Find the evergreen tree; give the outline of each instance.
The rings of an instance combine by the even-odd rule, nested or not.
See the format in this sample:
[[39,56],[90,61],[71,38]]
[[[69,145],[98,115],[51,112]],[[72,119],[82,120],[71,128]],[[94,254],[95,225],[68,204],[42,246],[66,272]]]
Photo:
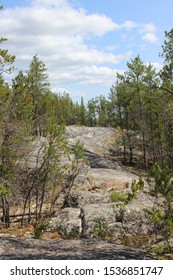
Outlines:
[[[3,75],[4,72],[11,73],[13,67],[11,67],[15,60],[15,56],[9,54],[7,50],[0,48],[0,194],[2,205],[3,213],[3,217],[2,219],[8,228],[9,224],[9,205],[8,196],[11,194],[9,182],[8,181],[12,179],[14,172],[14,164],[16,156],[13,148],[13,152],[11,152],[11,141],[10,137],[13,129],[10,122],[10,115],[12,99],[13,98],[12,93],[8,85],[4,82]],[[0,38],[0,45],[8,39]],[[0,6],[0,10],[4,7]]]
[[45,64],[41,61],[39,59],[37,55],[35,55],[30,65],[29,70],[27,74],[27,86],[28,92],[32,99],[33,109],[33,130],[37,135],[41,135],[44,125],[44,116],[43,95],[44,95],[50,91],[50,85],[48,81],[48,75],[46,72],[47,68],[46,70]]
[[162,47],[162,52],[160,55],[164,60],[164,64],[163,68],[160,73],[161,79],[162,79],[162,83],[160,88],[163,90],[164,94],[163,93],[164,99],[167,104],[165,103],[165,118],[164,122],[166,127],[165,131],[166,135],[167,147],[166,152],[167,156],[167,160],[170,167],[173,168],[173,151],[172,147],[173,137],[173,30],[172,28],[169,32],[167,31],[165,32],[165,36],[166,38]]
[[163,68],[160,73],[162,80],[162,89],[173,94],[173,30],[172,28],[169,32],[167,31],[165,32],[165,36],[166,38],[162,47],[162,53],[160,53],[160,56],[163,57],[164,61],[164,65]]
[[[8,73],[12,73],[11,72],[13,69],[13,67],[11,66],[14,62],[15,61],[15,57],[14,55],[10,55],[8,51],[8,50],[0,48],[0,75],[1,77],[4,72]],[[4,43],[8,39],[0,37],[0,44]],[[2,4],[0,7],[0,13],[3,8]]]
[[80,124],[82,125],[86,125],[86,109],[84,103],[83,97],[81,97],[80,112]]
[[92,99],[88,101],[87,106],[87,122],[88,126],[91,126],[92,127],[97,125],[97,102],[93,97]]
[[106,127],[107,125],[108,118],[107,105],[107,101],[105,97],[101,95],[101,97],[100,95],[97,99],[98,106],[97,104],[98,120],[98,125],[101,126]]

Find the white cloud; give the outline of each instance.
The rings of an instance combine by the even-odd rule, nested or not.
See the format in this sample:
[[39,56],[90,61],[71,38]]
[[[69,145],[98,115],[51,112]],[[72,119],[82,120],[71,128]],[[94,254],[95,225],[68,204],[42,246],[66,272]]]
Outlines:
[[[27,7],[19,7],[14,10],[8,9],[3,12],[3,17],[1,21],[5,29],[4,32],[8,32],[9,35],[13,35],[14,33],[19,35],[30,34],[35,35],[62,34],[68,34],[72,35],[79,34],[85,35],[92,34],[95,36],[103,36],[106,32],[115,30],[117,28],[117,24],[113,22],[110,18],[104,15],[96,14],[88,14],[83,10],[76,10],[71,7],[67,3],[67,1],[62,0],[54,1],[40,0],[34,0],[33,3],[38,5]],[[51,6],[50,3],[56,3],[55,7]]]
[[163,67],[163,65],[161,63],[155,62],[147,62],[146,64],[147,66],[152,65],[154,69],[157,69],[155,70],[159,72]]
[[110,45],[106,46],[106,49],[105,47],[106,51],[111,52],[112,52],[118,49],[119,47],[119,45],[117,44],[113,45]]
[[[121,29],[128,30],[137,29],[140,34],[142,34],[142,39],[148,42],[153,43],[158,43],[159,41],[159,40],[156,35],[157,29],[155,25],[156,24],[150,23],[136,23],[132,21],[128,20],[127,20],[117,26],[117,29]],[[122,34],[121,38],[124,39],[129,39],[129,35],[125,34]]]
[[138,27],[138,24],[132,21],[129,20],[125,21],[122,25],[121,23],[120,28],[131,29]]
[[[123,24],[119,25],[120,30],[121,29],[125,29],[129,30],[134,29],[136,28],[141,35],[142,33],[142,40],[147,41],[145,42],[155,43],[159,43],[159,40],[156,34],[157,32],[157,27],[152,23],[137,23],[127,20],[129,21],[125,21]],[[127,34],[123,34],[122,37],[122,39],[129,39],[129,36]]]
[[92,38],[100,38],[109,32],[122,31],[129,31],[135,29],[139,31],[144,41],[156,42],[156,27],[152,24],[141,24],[128,20],[118,24],[109,17],[105,15],[96,13],[89,14],[85,10],[77,9],[70,5],[68,0],[32,0],[30,6],[17,7],[14,9],[6,9],[1,12],[0,27],[1,25],[1,36],[9,38],[6,45],[10,53],[16,55],[16,67],[20,70],[27,70],[34,54],[38,54],[39,58],[45,63],[48,69],[50,81],[53,88],[66,88],[69,83],[78,83],[82,85],[87,84],[106,85],[111,86],[115,79],[114,71],[111,69],[123,61],[127,61],[132,56],[132,51],[120,53],[114,54],[118,43],[114,41],[110,46],[103,48],[92,47]]
[[91,84],[96,85],[104,85],[102,86],[109,85],[110,87],[115,80],[115,71],[108,67],[91,65],[92,66],[81,66],[77,68],[73,68],[68,71],[58,72],[58,75],[54,73],[51,74],[52,80],[52,81],[56,82],[57,80],[61,83],[67,84],[69,80],[72,83],[76,83],[83,85],[87,85]]
[[70,94],[68,95],[73,98],[84,97],[86,96],[86,93],[82,90],[74,90],[66,88],[54,88],[56,89],[52,89],[52,91],[58,94],[62,95],[68,93],[66,94]]
[[142,40],[147,41],[145,42],[155,43],[159,43],[159,40],[156,34],[157,30],[156,26],[152,23],[147,23],[149,24],[141,24],[139,31],[142,35]]
[[142,39],[148,42],[155,43],[159,43],[159,41],[157,37],[154,33],[150,33],[149,32],[145,33],[142,37]]
[[35,6],[39,6],[39,7],[44,5],[45,6],[52,6],[52,5],[57,7],[58,5],[58,7],[61,6],[67,6],[68,4],[69,3],[65,0],[57,0],[59,1],[51,0],[32,0],[32,4]]
[[141,33],[146,33],[147,32],[151,33],[155,33],[157,30],[156,26],[152,23],[146,23],[141,25],[141,31],[140,29]]
[[[77,80],[80,81],[80,84],[98,84],[105,85],[106,82],[109,85],[113,83],[115,79],[115,71],[107,67],[98,67],[94,65],[90,66],[86,66],[77,70]],[[74,82],[76,78],[74,76]]]
[[2,36],[8,37],[7,46],[10,52],[16,54],[16,65],[18,69],[27,70],[33,56],[37,53],[41,60],[45,63],[48,68],[50,78],[50,82],[63,84],[69,82],[75,82],[83,83],[82,81],[89,83],[107,83],[112,72],[111,67],[106,75],[100,78],[98,71],[89,74],[85,80],[83,74],[86,74],[84,70],[87,64],[90,70],[96,69],[90,65],[97,65],[97,70],[102,68],[98,65],[107,64],[118,64],[121,60],[125,60],[129,58],[131,54],[130,52],[123,54],[114,54],[109,50],[100,50],[88,46],[85,41],[97,36],[102,36],[108,32],[116,30],[120,27],[118,24],[112,21],[112,19],[102,14],[88,14],[83,10],[78,10],[71,7],[68,1],[64,0],[52,1],[54,0],[33,0],[31,6],[22,7],[18,7],[14,9],[7,9],[2,12],[1,25]]

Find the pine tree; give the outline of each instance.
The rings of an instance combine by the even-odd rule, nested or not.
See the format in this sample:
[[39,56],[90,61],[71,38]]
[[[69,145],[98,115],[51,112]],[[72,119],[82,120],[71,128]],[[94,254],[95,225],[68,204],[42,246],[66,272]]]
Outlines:
[[87,106],[87,125],[93,127],[97,125],[97,102],[93,97],[92,99],[88,101]]
[[29,70],[27,74],[27,85],[28,93],[31,97],[32,98],[33,110],[33,130],[36,134],[37,135],[41,135],[43,131],[44,124],[44,115],[43,96],[50,91],[50,85],[48,81],[48,75],[46,72],[47,70],[44,63],[40,61],[37,55],[36,54],[33,58],[29,68]]
[[82,125],[86,125],[86,109],[84,103],[83,97],[81,97],[80,112],[80,124]]

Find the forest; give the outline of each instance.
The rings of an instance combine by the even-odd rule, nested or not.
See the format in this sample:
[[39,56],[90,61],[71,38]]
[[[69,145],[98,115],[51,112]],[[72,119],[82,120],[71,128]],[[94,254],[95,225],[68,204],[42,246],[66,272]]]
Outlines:
[[[152,65],[145,65],[139,55],[127,63],[127,70],[122,74],[117,73],[115,78],[116,82],[111,88],[107,97],[101,95],[90,100],[85,104],[82,96],[81,103],[73,102],[68,93],[58,94],[51,92],[47,71],[45,64],[39,59],[38,55],[34,55],[26,74],[20,71],[16,77],[12,80],[12,86],[9,86],[3,79],[3,72],[12,72],[12,67],[7,68],[9,64],[13,64],[15,57],[9,55],[7,50],[1,50],[1,85],[1,129],[2,139],[6,139],[15,131],[24,129],[28,133],[33,136],[43,136],[47,134],[48,123],[53,121],[56,124],[61,126],[72,125],[82,125],[92,127],[96,126],[105,127],[113,127],[119,130],[121,144],[124,146],[124,156],[123,160],[124,164],[133,164],[133,150],[139,147],[143,152],[143,163],[145,170],[154,163],[158,163],[162,168],[166,163],[172,170],[173,166],[173,152],[172,148],[173,138],[173,86],[172,82],[173,78],[173,60],[172,56],[173,46],[173,30],[164,33],[166,37],[160,55],[163,59],[163,67],[161,71],[157,72]],[[5,39],[1,38],[1,45]]]
[[[116,73],[115,81],[106,97],[102,95],[92,99],[85,103],[83,98],[78,102],[74,102],[68,93],[58,94],[51,91],[46,65],[40,60],[38,54],[34,55],[27,72],[19,71],[16,77],[8,84],[4,78],[4,73],[12,74],[15,63],[15,56],[10,55],[8,50],[3,49],[3,43],[8,39],[0,38],[0,61],[0,196],[3,213],[2,221],[6,227],[10,227],[10,207],[22,203],[23,211],[21,219],[21,226],[25,221],[26,208],[30,210],[33,198],[36,204],[35,221],[39,220],[42,216],[43,205],[47,193],[51,191],[52,205],[56,195],[55,188],[63,184],[67,196],[75,178],[80,172],[80,161],[84,156],[82,144],[78,143],[70,149],[65,138],[65,126],[73,125],[95,127],[114,127],[118,134],[114,144],[123,146],[121,159],[124,166],[134,166],[135,150],[140,150],[141,154],[138,166],[147,172],[154,166],[154,176],[156,183],[152,191],[154,196],[162,195],[167,203],[163,216],[158,211],[157,218],[167,230],[167,237],[171,235],[173,228],[173,185],[172,181],[173,169],[173,29],[165,32],[165,38],[159,55],[163,60],[163,68],[158,72],[151,64],[146,65],[139,55],[127,63],[127,70],[122,74]],[[31,143],[39,137],[45,137],[47,142],[42,145],[37,155],[37,163],[34,168],[30,168],[27,156],[32,148]],[[68,157],[73,149],[74,157],[68,165],[59,163],[62,154]],[[40,164],[39,160],[40,154],[44,155]],[[29,215],[28,224],[31,220],[31,215]]]

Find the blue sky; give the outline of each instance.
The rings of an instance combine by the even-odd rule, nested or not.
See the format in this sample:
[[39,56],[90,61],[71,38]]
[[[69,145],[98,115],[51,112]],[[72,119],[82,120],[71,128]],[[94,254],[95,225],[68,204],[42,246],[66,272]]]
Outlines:
[[[8,48],[10,53],[16,55],[16,61],[15,65],[17,69],[13,76],[20,70],[27,71],[33,56],[37,54],[47,67],[53,92],[60,92],[67,91],[74,100],[79,100],[82,95],[85,101],[101,94],[107,96],[112,85],[115,81],[116,77],[115,73],[126,70],[126,63],[137,56],[139,54],[145,63],[152,63],[154,67],[159,70],[162,66],[162,60],[158,55],[161,50],[164,38],[164,31],[173,28],[173,19],[172,15],[173,7],[173,0],[147,0],[143,1],[135,0],[40,0],[5,0],[0,2],[4,7],[0,18],[1,32],[0,37],[4,37],[8,38],[7,43],[3,46]],[[13,78],[8,76],[7,80]]]

